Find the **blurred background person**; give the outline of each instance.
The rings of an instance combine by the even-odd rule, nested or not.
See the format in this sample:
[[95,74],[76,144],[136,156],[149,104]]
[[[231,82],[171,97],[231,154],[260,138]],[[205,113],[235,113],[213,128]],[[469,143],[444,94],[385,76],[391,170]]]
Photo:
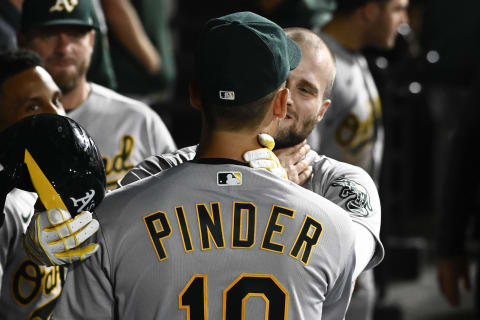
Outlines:
[[426,6],[421,43],[430,56],[434,55],[437,61],[428,67],[426,76],[429,81],[428,98],[431,114],[435,124],[435,141],[433,158],[444,160],[434,162],[435,178],[435,209],[437,220],[435,236],[435,246],[438,288],[448,303],[457,309],[461,306],[465,306],[467,290],[474,293],[474,319],[480,319],[480,297],[478,291],[480,287],[480,278],[478,274],[480,251],[480,216],[479,212],[480,186],[477,165],[473,151],[479,140],[478,120],[480,115],[479,95],[480,85],[480,21],[477,14],[480,9],[480,2],[464,0],[456,1],[454,5],[448,0],[427,1]]
[[[65,273],[64,269],[60,267],[49,267],[37,265],[27,257],[23,245],[23,236],[32,218],[33,208],[37,198],[37,194],[15,188],[10,191],[11,187],[3,175],[1,179],[0,204],[0,220],[6,219],[0,230],[0,319],[26,319],[31,315],[42,317],[51,313],[62,287]],[[0,54],[0,134],[4,132],[6,128],[26,117],[41,113],[60,114],[66,114],[60,101],[61,94],[60,90],[44,67],[42,59],[32,51],[23,49],[11,49]],[[0,172],[3,168],[0,163]],[[43,291],[45,294],[36,294]]]
[[314,29],[322,26],[331,20],[336,7],[336,0],[258,0],[256,3],[256,9],[265,16],[270,17],[278,24],[285,28],[288,27],[301,27],[309,29]]
[[[86,75],[89,80],[112,89],[116,89],[116,81],[111,60],[107,35],[107,28],[102,8],[98,0],[93,0],[95,10],[92,16],[95,25],[100,31],[95,40],[95,49],[93,53],[91,64],[92,67]],[[22,5],[24,0],[5,0],[0,2],[0,52],[10,49],[14,49],[18,47],[17,40],[17,34],[20,30]]]
[[165,106],[165,102],[171,99],[176,78],[176,69],[174,53],[174,30],[171,26],[172,18],[175,13],[175,2],[171,0],[146,1],[142,0],[102,0],[102,4],[109,27],[109,37],[115,72],[118,82],[118,91],[123,94],[138,98],[161,112],[161,106]]
[[20,22],[20,9],[21,11],[22,0],[5,0],[0,2],[0,52],[5,51],[8,49],[13,49],[17,47],[17,42],[16,35]]
[[94,25],[97,27],[97,33],[95,39],[94,48],[91,60],[91,66],[87,73],[87,80],[93,82],[114,90],[118,87],[113,65],[108,37],[108,29],[103,10],[100,0],[92,0],[93,11],[92,16]]
[[[323,122],[319,123],[309,138],[310,146],[319,153],[341,161],[359,166],[368,172],[378,186],[379,182],[384,143],[384,133],[380,97],[367,61],[361,51],[368,47],[377,47],[389,49],[394,47],[398,26],[408,22],[407,9],[409,0],[374,0],[352,1],[337,0],[337,6],[332,19],[322,27],[319,34],[336,56],[337,64],[337,75],[331,96],[332,105],[325,115]],[[367,271],[359,277],[346,319],[373,319],[376,296],[376,291],[373,271]]]
[[[480,215],[479,211],[480,187],[480,179],[475,159],[471,153],[472,147],[478,143],[480,136],[478,129],[478,121],[480,114],[480,108],[476,93],[472,92],[470,103],[460,115],[457,128],[455,128],[449,143],[449,149],[446,153],[444,180],[440,182],[441,190],[438,196],[438,221],[436,251],[438,260],[437,264],[438,280],[439,289],[450,305],[457,307],[461,304],[465,289],[469,291],[474,291],[475,297],[474,303],[476,319],[480,319],[480,297],[478,291],[480,287],[480,279],[478,272],[480,257]],[[476,90],[480,89],[477,85]]]

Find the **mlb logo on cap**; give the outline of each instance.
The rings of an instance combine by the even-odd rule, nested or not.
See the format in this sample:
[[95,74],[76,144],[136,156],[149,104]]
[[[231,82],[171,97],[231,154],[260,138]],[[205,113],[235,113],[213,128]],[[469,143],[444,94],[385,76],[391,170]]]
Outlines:
[[219,95],[220,99],[225,100],[235,100],[235,92],[231,91],[219,91]]

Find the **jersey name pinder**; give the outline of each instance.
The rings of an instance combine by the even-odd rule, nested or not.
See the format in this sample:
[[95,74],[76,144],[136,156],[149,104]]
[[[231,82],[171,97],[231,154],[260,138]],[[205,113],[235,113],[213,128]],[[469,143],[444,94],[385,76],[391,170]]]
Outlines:
[[[291,224],[281,224],[278,219],[282,216],[293,220],[296,210],[274,204],[270,211],[267,225],[261,229],[265,230],[261,239],[260,249],[278,253],[287,253],[294,259],[299,259],[304,265],[308,264],[313,248],[318,244],[322,231],[322,226],[320,222],[311,216],[305,216],[302,226],[297,231],[297,235],[294,243],[280,243],[275,240],[275,234],[281,235]],[[211,250],[212,244],[218,249],[224,249],[226,245],[224,226],[222,222],[222,211],[220,202],[210,202],[210,204],[201,203],[195,204],[195,213],[188,216],[195,216],[199,233],[199,242],[202,250]],[[256,227],[257,223],[257,205],[251,202],[232,201],[232,211],[230,249],[245,249],[252,248],[258,240]],[[166,212],[158,211],[144,217],[144,222],[158,258],[161,262],[169,257],[162,242],[172,235],[172,227]],[[184,206],[180,205],[174,207],[176,216],[184,250],[186,253],[195,250]],[[260,215],[268,215],[268,212],[261,212]],[[285,247],[290,247],[289,251],[285,252]]]

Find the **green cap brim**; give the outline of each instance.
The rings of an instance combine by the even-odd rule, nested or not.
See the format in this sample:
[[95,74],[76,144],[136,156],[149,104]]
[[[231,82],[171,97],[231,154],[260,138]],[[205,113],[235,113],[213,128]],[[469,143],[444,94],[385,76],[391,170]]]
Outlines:
[[297,44],[292,40],[288,38],[287,39],[287,48],[289,56],[290,67],[290,71],[296,68],[300,62],[301,58],[301,50]]
[[47,26],[80,26],[98,30],[98,26],[97,28],[93,23],[89,24],[84,21],[76,19],[59,19],[57,20],[53,20],[45,22],[43,22],[37,25],[38,27]]

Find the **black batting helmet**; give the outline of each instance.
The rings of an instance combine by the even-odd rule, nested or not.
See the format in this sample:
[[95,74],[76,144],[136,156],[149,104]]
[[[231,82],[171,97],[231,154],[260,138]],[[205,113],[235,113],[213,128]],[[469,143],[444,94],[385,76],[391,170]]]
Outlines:
[[[3,190],[1,196],[3,200],[11,189],[15,188],[38,193],[43,203],[41,192],[45,185],[59,195],[72,217],[84,210],[91,210],[103,200],[106,191],[106,181],[104,165],[99,152],[93,140],[83,127],[70,118],[54,114],[37,114],[23,119],[0,133],[0,164],[5,168],[0,173],[0,181]],[[36,173],[40,172],[44,180],[35,180],[32,171],[32,164],[36,169]]]

